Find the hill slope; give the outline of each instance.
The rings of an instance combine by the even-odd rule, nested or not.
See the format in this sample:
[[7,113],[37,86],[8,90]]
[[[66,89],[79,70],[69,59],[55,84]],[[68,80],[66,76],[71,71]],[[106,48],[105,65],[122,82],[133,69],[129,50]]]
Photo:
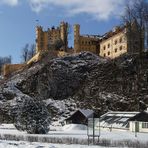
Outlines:
[[29,97],[38,98],[44,100],[47,104],[47,106],[52,114],[53,120],[57,120],[60,117],[65,117],[73,111],[79,108],[87,108],[94,109],[98,114],[102,114],[108,110],[132,110],[136,111],[139,107],[139,102],[144,102],[148,105],[148,60],[146,55],[143,55],[142,60],[136,55],[126,55],[119,58],[115,60],[104,59],[93,54],[89,52],[84,52],[82,53],[55,59],[52,60],[44,59],[38,63],[37,63],[12,77],[3,84],[0,88],[0,98],[1,102],[0,106],[1,110],[8,113],[12,115],[16,113],[12,110],[17,107],[18,102],[22,100],[24,96],[25,97]]

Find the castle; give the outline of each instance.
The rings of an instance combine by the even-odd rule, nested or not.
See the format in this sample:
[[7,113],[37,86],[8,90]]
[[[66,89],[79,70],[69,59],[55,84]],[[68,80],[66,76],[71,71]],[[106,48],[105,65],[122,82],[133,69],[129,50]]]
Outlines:
[[[125,26],[117,26],[112,29],[113,30],[108,32],[103,35],[81,35],[80,32],[80,25],[75,23],[74,28],[74,48],[73,53],[78,53],[84,51],[89,51],[100,56],[109,58],[113,59],[125,53],[130,52],[138,52],[140,48],[140,44],[136,33],[138,29],[135,22],[132,23],[132,28],[135,32],[134,36],[131,42],[131,36],[130,39],[127,37],[128,31],[129,31],[127,25]],[[63,46],[62,50],[66,53],[68,53],[69,52],[68,47],[68,23],[64,22],[61,22],[59,26],[60,27],[55,28],[53,27],[48,29],[47,31],[43,31],[43,29],[41,26],[37,26],[36,29],[36,51],[37,53],[41,51],[50,50],[49,44],[50,45],[51,45],[57,42],[56,41],[60,40],[63,42]]]
[[[132,28],[131,28],[134,33],[135,34],[131,37],[127,36],[130,35],[129,30],[127,24],[124,26],[118,26],[113,28],[113,30],[108,32],[103,35],[81,35],[80,32],[80,25],[75,23],[74,28],[74,49],[69,49],[68,46],[68,34],[69,24],[66,22],[61,22],[59,26],[60,27],[54,28],[56,27],[48,28],[47,31],[43,31],[43,29],[41,26],[37,26],[36,29],[36,55],[26,63],[26,64],[30,64],[33,62],[39,61],[42,56],[42,53],[49,50],[53,51],[53,46],[50,45],[62,44],[62,45],[59,50],[59,46],[58,48],[56,45],[54,49],[58,58],[58,56],[63,56],[69,54],[78,53],[84,51],[89,51],[100,56],[107,58],[113,59],[125,53],[130,52],[134,53],[139,52],[141,41],[139,37],[137,32],[138,30],[136,22],[131,23]],[[16,71],[25,66],[25,64],[13,64],[9,65],[8,63],[8,65],[4,65],[4,69],[3,74],[5,76],[12,74],[11,73]],[[144,35],[141,36],[143,47],[144,45]]]
[[63,47],[64,51],[66,51],[68,47],[68,23],[62,22],[61,22],[59,27],[55,28],[54,25],[52,28],[48,28],[48,30],[47,31],[43,31],[43,28],[41,26],[37,26],[36,29],[36,52],[38,52],[44,50],[48,50],[51,44],[52,45],[56,43],[56,42],[61,40],[63,43]]
[[[113,59],[120,56],[121,55],[128,52],[129,54],[130,52],[134,53],[138,52],[140,48],[140,40],[139,42],[137,31],[138,29],[135,23],[133,23],[132,26],[132,30],[134,30],[134,35],[132,39],[131,38],[129,39],[127,35],[129,31],[126,26],[118,26],[113,28],[113,30],[108,32],[101,36],[99,35],[81,35],[80,32],[80,25],[78,24],[74,25],[74,50],[75,52],[88,51],[92,52],[100,56],[105,57],[112,59]],[[142,40],[144,41],[144,37],[143,35]],[[142,43],[144,44],[144,42]]]

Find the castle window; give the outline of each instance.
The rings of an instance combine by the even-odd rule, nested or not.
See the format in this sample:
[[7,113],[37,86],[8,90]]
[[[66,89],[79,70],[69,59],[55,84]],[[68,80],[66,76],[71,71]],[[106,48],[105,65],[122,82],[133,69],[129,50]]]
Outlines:
[[85,44],[87,44],[87,41],[85,41]]
[[106,46],[104,46],[103,48],[105,51],[106,47]]
[[117,44],[117,40],[115,40],[115,46]]
[[120,50],[122,50],[122,46],[120,46]]
[[119,40],[120,44],[122,41],[122,36]]
[[108,55],[110,55],[110,52],[108,52]]
[[104,57],[106,57],[106,54],[104,52]]
[[82,41],[82,44],[84,44],[84,41]]
[[117,48],[116,47],[115,52],[117,52]]
[[110,44],[108,44],[108,48],[110,48]]
[[89,42],[89,46],[91,43],[92,42]]

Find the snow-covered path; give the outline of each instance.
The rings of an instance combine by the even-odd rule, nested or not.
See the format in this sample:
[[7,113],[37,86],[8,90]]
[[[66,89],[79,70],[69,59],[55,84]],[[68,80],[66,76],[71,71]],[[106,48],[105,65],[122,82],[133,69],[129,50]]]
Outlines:
[[21,141],[17,142],[19,141],[0,141],[0,148],[104,148],[106,147],[94,146],[90,145],[92,146],[84,145],[73,145],[73,144],[71,145],[59,144],[43,143],[34,142],[32,143]]

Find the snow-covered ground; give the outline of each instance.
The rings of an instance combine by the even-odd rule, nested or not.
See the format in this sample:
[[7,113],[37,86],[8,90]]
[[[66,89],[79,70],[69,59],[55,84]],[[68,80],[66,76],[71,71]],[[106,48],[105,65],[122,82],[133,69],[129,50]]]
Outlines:
[[0,148],[103,148],[105,147],[98,146],[94,146],[90,145],[92,146],[84,145],[75,145],[71,144],[73,145],[59,144],[43,143],[35,142],[29,143],[31,142],[18,141],[20,142],[16,141],[1,141],[0,139]]
[[[54,128],[55,130],[49,132],[49,133],[45,135],[27,134],[26,132],[22,132],[15,129],[15,127],[11,124],[4,124],[0,125],[0,138],[2,139],[4,139],[0,141],[0,148],[4,148],[2,147],[9,148],[17,148],[15,147],[24,148],[37,148],[41,147],[56,148],[87,148],[88,146],[86,145],[87,143],[87,127],[83,125],[74,125],[74,124],[63,126],[65,127],[57,127],[59,128],[54,127]],[[127,131],[109,131],[101,129],[100,141],[106,139],[104,140],[109,140],[111,143],[123,141],[139,142],[141,143],[148,144],[148,133],[137,133],[137,137],[135,137],[135,133],[134,133]],[[49,144],[52,143],[65,143],[63,144],[71,143],[73,142],[73,138],[77,144],[84,144],[84,145],[72,145],[54,144]],[[8,140],[15,140],[15,138],[18,140],[24,141],[22,142],[10,141]],[[26,141],[33,141],[37,143],[31,143]],[[5,137],[7,138],[5,139],[9,141],[7,141],[4,140]],[[29,138],[31,139],[32,137],[32,140],[29,140]],[[56,131],[54,131],[57,129],[59,129]],[[96,146],[92,146],[92,148],[94,147]]]

